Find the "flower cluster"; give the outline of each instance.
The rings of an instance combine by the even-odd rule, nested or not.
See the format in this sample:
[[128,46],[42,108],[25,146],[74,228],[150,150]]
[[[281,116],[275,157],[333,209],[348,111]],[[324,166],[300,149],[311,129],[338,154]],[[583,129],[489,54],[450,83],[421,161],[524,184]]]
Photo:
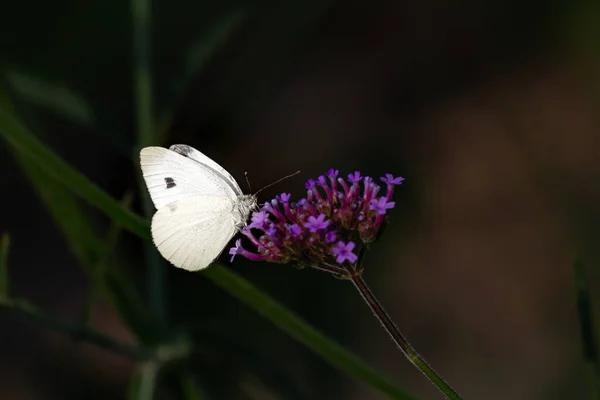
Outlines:
[[306,182],[307,196],[293,203],[290,194],[282,193],[272,200],[264,204],[260,210],[253,213],[250,224],[244,227],[240,232],[258,249],[254,253],[243,248],[239,238],[229,252],[233,259],[237,254],[252,260],[262,260],[278,263],[286,263],[292,261],[313,265],[323,262],[349,263],[353,264],[357,261],[356,240],[366,244],[371,243],[378,239],[388,219],[387,212],[396,205],[391,199],[395,185],[401,184],[404,179],[387,174],[380,179],[386,186],[386,194],[380,194],[381,187],[369,176],[362,177],[358,171],[348,175],[346,180],[340,177],[337,170],[331,169],[324,175],[319,176],[317,180],[310,179]]

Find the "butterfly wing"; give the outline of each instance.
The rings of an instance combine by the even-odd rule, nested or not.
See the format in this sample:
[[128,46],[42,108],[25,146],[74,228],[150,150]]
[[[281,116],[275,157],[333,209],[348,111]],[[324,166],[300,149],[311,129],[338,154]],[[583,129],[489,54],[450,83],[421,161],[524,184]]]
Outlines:
[[175,266],[190,271],[195,271],[205,268],[220,255],[226,245],[237,231],[232,215],[233,201],[226,197],[213,195],[202,195],[180,200],[163,207],[158,210],[153,217],[151,229],[153,240],[161,255]]
[[169,147],[169,150],[176,152],[197,162],[203,165],[205,165],[220,173],[224,179],[225,178],[237,191],[237,195],[241,195],[242,191],[235,179],[231,175],[230,173],[223,168],[217,163],[196,149],[188,145],[182,144],[176,144]]
[[213,195],[222,196],[233,200],[242,194],[237,184],[225,170],[213,161],[204,156],[211,163],[202,163],[179,153],[162,147],[144,147],[140,153],[140,163],[144,179],[153,202],[157,209],[176,201],[200,195]]

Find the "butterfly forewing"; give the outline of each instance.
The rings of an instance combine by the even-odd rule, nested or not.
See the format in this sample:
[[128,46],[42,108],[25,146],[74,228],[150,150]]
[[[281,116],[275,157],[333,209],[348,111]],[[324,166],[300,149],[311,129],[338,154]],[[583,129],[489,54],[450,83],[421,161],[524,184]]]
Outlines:
[[144,178],[153,203],[157,209],[179,200],[206,194],[222,196],[234,201],[239,195],[239,186],[235,183],[223,178],[223,174],[210,165],[201,163],[178,153],[161,147],[146,147],[140,151],[140,162]]
[[229,182],[238,195],[244,194],[239,186],[236,181],[231,174],[217,163],[196,149],[188,145],[182,144],[176,144],[169,147],[169,150],[176,152],[197,162],[203,165],[205,165],[211,168],[215,171],[221,174],[223,178]]

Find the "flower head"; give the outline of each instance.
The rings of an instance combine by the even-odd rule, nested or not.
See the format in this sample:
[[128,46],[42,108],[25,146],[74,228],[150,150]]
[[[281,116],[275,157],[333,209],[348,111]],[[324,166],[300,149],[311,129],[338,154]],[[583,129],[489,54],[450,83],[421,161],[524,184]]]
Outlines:
[[240,231],[256,248],[255,253],[242,248],[241,238],[229,252],[233,259],[237,254],[250,259],[281,263],[294,261],[303,264],[316,265],[320,263],[355,264],[358,258],[357,248],[378,240],[388,220],[388,211],[395,207],[395,202],[390,200],[395,185],[399,185],[405,179],[387,174],[380,179],[388,186],[386,196],[377,197],[381,189],[370,176],[361,176],[359,170],[347,175],[347,181],[341,177],[338,170],[331,169],[316,179],[308,179],[305,185],[307,192],[306,197],[292,202],[290,193],[282,193],[272,200],[264,203],[261,209],[252,214],[251,223]]

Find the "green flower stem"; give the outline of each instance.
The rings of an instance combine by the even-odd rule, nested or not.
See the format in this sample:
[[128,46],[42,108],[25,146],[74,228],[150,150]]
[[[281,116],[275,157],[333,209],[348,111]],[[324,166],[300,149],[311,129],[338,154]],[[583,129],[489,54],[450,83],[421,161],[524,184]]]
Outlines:
[[138,361],[149,359],[150,353],[142,349],[120,342],[111,337],[96,331],[86,326],[81,326],[67,323],[60,321],[49,315],[42,310],[26,301],[17,299],[0,299],[0,309],[5,308],[22,315],[30,319],[47,326],[55,330],[69,334],[76,338],[81,339],[119,355]]
[[[138,151],[144,147],[154,144],[155,129],[153,115],[152,72],[150,66],[151,8],[150,0],[132,0],[132,11],[134,35],[133,39],[134,49],[134,73],[138,139]],[[145,248],[145,254],[148,267],[148,290],[151,295],[149,299],[149,305],[153,315],[156,319],[158,337],[162,338],[167,332],[167,311],[165,289],[165,274],[156,251],[151,243],[146,243]],[[144,214],[148,217],[152,215],[154,208],[148,196],[142,179],[140,178],[140,184]],[[138,158],[137,151],[134,157]]]
[[459,394],[438,374],[433,369],[416,351],[400,331],[383,307],[371,291],[362,277],[360,272],[356,272],[352,267],[348,266],[346,269],[350,279],[358,291],[373,313],[398,347],[411,363],[415,366],[450,400],[462,400]]
[[322,263],[318,265],[311,265],[312,268],[325,272],[327,272],[335,275],[336,276],[345,276],[347,271],[343,268],[331,265],[327,263]]

